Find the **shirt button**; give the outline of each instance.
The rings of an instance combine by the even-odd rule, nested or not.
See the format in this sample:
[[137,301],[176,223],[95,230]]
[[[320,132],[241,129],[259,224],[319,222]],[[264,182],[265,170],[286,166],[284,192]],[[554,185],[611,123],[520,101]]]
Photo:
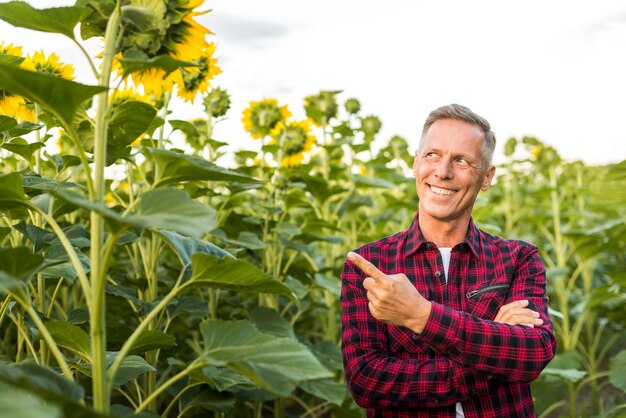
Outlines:
[[431,243],[426,243],[426,246],[429,250],[432,246]]
[[435,277],[439,278],[442,274],[441,271],[436,271],[435,273]]
[[469,392],[470,396],[475,396],[477,393],[476,389],[471,389]]

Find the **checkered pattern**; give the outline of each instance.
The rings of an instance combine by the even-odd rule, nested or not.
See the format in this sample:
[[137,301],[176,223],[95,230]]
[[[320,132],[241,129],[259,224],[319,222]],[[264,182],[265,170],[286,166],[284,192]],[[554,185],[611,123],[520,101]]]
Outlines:
[[[521,241],[506,240],[480,231],[471,220],[466,240],[452,248],[448,284],[442,274],[444,270],[438,248],[420,235],[417,213],[409,230],[360,247],[356,251],[386,274],[404,273],[413,282],[420,293],[432,302],[432,310],[424,331],[418,335],[405,328],[385,324],[373,318],[368,309],[368,303],[362,283],[365,276],[352,262],[346,260],[342,274],[342,351],[347,382],[356,402],[368,410],[368,417],[455,417],[455,404],[461,401],[466,418],[534,417],[530,384],[556,353],[556,344],[547,305],[545,269],[535,246]],[[538,312],[545,324],[534,328],[495,323],[493,319],[502,305],[520,299],[529,299],[529,308]],[[490,287],[469,298],[467,293]]]

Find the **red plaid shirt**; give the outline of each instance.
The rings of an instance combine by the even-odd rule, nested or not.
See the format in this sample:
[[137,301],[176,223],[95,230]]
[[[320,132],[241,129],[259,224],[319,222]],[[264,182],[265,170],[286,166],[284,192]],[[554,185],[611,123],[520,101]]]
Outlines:
[[[554,356],[556,345],[547,305],[545,269],[535,246],[521,241],[507,240],[480,231],[471,220],[465,241],[452,248],[447,284],[439,250],[434,243],[426,241],[419,231],[417,214],[409,230],[363,246],[356,251],[386,274],[404,273],[415,285],[418,291],[432,303],[432,311],[423,332],[419,335],[405,328],[385,324],[373,318],[368,309],[368,301],[362,284],[365,274],[349,261],[345,262],[342,274],[342,352],[348,385],[357,404],[368,409],[368,417],[455,417],[455,404],[461,401],[466,418],[533,417],[534,413],[530,384]],[[529,299],[529,308],[538,312],[545,324],[534,328],[492,322],[501,305],[520,299]]]

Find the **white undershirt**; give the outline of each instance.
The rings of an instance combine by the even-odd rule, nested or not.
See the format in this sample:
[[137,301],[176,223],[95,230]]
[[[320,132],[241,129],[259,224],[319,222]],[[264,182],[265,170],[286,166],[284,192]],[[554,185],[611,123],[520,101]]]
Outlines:
[[[444,277],[447,284],[448,274],[451,256],[451,252],[452,248],[448,247],[449,248],[439,248],[440,253],[441,255],[445,273]],[[460,402],[456,404],[456,418],[465,418],[464,411]]]

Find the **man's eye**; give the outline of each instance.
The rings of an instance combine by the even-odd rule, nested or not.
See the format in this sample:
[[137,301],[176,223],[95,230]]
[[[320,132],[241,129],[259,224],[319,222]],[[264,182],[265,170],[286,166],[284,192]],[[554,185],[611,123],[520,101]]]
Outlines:
[[469,162],[465,159],[461,157],[460,157],[456,159],[457,163],[459,163],[461,165],[469,165]]

